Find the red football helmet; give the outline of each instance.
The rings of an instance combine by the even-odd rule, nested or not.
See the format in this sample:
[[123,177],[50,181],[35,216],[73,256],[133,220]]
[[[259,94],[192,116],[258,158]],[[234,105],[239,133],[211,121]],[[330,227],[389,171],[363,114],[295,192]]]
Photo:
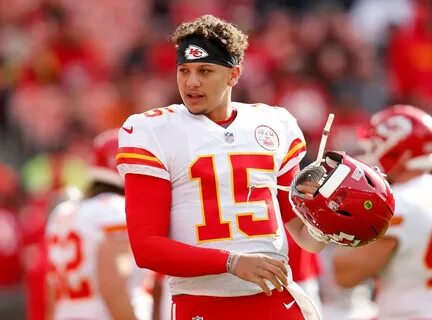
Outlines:
[[[324,155],[325,161],[320,166],[312,165],[301,171],[293,181],[290,194],[290,200],[294,210],[312,232],[328,240],[342,245],[354,247],[364,245],[375,240],[387,230],[393,215],[395,203],[393,195],[389,185],[379,170],[338,151],[327,151]],[[312,199],[308,199],[294,187],[306,180],[320,182],[321,185],[315,193]]]
[[116,155],[118,147],[118,131],[114,129],[108,130],[96,136],[93,142],[93,162],[89,171],[90,177],[92,181],[97,181],[121,187],[123,187],[124,183],[116,168]]
[[423,170],[430,171],[432,168],[432,117],[424,111],[409,105],[395,105],[374,114],[371,119],[369,125],[360,132],[360,139],[366,153],[360,157],[364,162],[374,165],[378,165],[386,172],[391,172],[406,151],[411,151],[410,156],[404,167],[409,170]]

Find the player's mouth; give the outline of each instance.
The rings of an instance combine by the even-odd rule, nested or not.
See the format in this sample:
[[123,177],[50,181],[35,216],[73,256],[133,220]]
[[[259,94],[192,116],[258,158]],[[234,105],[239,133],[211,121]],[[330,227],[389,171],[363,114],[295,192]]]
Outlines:
[[204,97],[204,95],[200,93],[187,93],[186,95],[188,100],[192,103],[196,103],[201,102]]

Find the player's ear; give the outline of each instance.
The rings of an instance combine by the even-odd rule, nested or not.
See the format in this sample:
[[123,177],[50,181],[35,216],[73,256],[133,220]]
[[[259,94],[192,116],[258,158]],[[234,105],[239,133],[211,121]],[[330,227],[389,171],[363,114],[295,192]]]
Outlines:
[[239,66],[235,66],[231,68],[230,73],[230,77],[228,81],[228,85],[232,87],[235,86],[241,74],[241,67]]

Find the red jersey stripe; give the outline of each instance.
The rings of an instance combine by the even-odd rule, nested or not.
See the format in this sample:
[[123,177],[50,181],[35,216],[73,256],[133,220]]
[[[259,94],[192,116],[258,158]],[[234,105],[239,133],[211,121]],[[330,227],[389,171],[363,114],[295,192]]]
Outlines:
[[127,226],[125,225],[113,225],[111,226],[105,226],[103,229],[104,232],[108,234],[117,232],[121,231],[125,231],[127,230]]
[[306,144],[303,140],[299,139],[295,139],[291,144],[291,145],[286,155],[283,160],[282,165],[281,163],[281,168],[292,159],[299,155],[300,153],[305,151],[306,149]]
[[143,155],[154,157],[156,157],[154,154],[149,151],[145,149],[133,147],[122,147],[118,149],[117,154],[126,153],[131,153]]
[[166,169],[162,163],[154,154],[149,151],[145,149],[133,147],[122,147],[118,149],[116,157],[117,165],[121,163],[136,164],[147,165],[159,168]]
[[400,225],[402,224],[404,220],[403,216],[393,216],[390,224],[391,226]]

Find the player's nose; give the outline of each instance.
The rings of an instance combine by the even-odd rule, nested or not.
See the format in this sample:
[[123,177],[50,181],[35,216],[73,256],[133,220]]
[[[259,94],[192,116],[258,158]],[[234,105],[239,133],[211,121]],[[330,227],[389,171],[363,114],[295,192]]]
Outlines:
[[191,88],[198,87],[200,84],[200,80],[198,76],[195,72],[191,72],[188,76],[186,82],[187,87]]

